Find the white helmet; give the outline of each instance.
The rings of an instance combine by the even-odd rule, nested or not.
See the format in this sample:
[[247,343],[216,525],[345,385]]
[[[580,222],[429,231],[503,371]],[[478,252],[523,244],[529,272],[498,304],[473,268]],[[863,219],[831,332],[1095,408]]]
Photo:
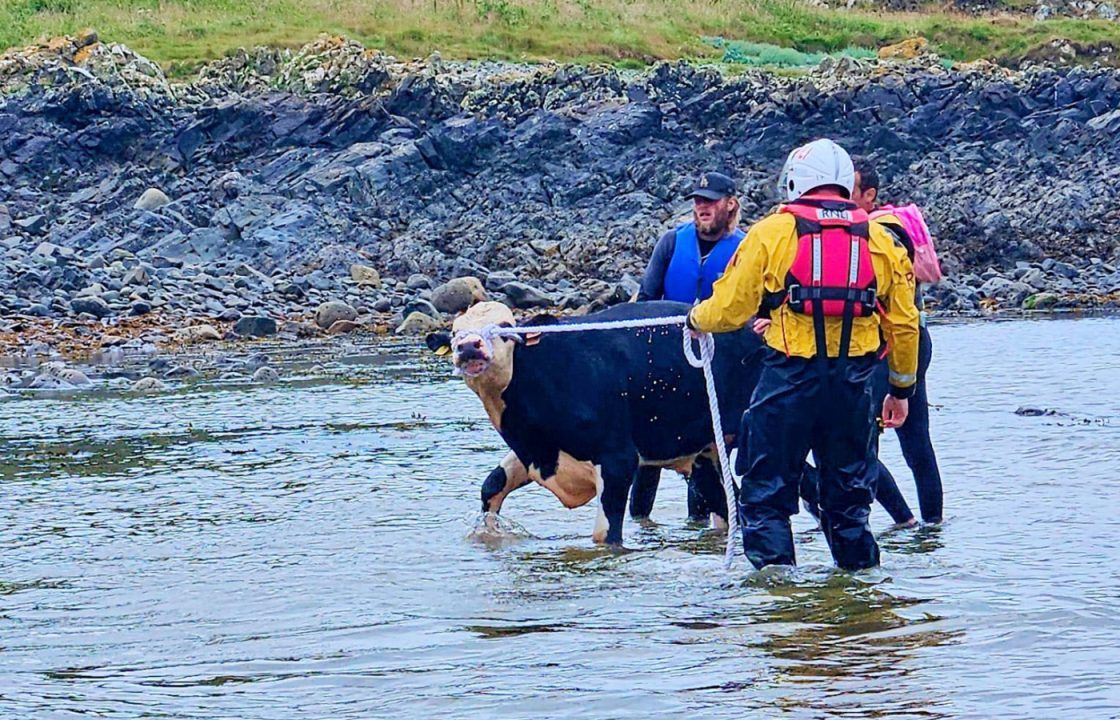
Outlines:
[[851,196],[854,186],[854,166],[849,154],[841,147],[829,139],[818,139],[795,149],[788,156],[779,181],[779,190],[785,194],[788,201],[793,201],[812,190],[825,185],[834,185],[844,188]]

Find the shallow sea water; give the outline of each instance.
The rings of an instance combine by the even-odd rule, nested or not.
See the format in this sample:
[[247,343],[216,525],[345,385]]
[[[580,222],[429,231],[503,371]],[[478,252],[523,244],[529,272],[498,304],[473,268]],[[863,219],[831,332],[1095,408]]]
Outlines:
[[[273,347],[288,381],[275,387],[215,383],[152,398],[107,392],[0,400],[0,718],[133,717],[186,718],[771,718],[1120,718],[1120,499],[1120,319],[997,322],[935,326],[931,384],[934,438],[946,483],[946,521],[942,527],[886,532],[890,520],[880,508],[872,514],[885,553],[882,569],[855,576],[832,571],[825,541],[803,514],[794,519],[801,567],[793,574],[722,570],[720,535],[685,523],[684,483],[666,472],[652,523],[626,525],[624,554],[609,553],[590,543],[595,507],[567,511],[545,490],[531,486],[511,496],[502,513],[523,530],[484,542],[472,537],[481,480],[504,452],[478,401],[444,364],[409,345],[353,346],[311,370],[305,349]],[[890,436],[882,451],[915,509],[913,483]],[[1041,418],[1015,415],[1021,405],[1055,410]]]

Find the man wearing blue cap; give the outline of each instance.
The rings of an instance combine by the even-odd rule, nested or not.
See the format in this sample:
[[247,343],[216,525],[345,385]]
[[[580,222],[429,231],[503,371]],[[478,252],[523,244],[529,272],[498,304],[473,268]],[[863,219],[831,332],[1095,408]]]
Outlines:
[[670,300],[692,304],[710,296],[712,284],[721,275],[745,233],[738,228],[740,211],[735,182],[725,174],[709,172],[699,176],[687,198],[693,200],[693,220],[668,231],[657,242],[639,290],[638,301]]
[[[693,219],[666,232],[657,242],[640,287],[637,301],[669,300],[693,304],[710,297],[714,283],[722,274],[745,234],[739,227],[740,204],[736,196],[736,183],[729,176],[716,172],[705,172],[697,178],[687,198],[693,200]],[[709,508],[698,488],[710,484],[717,497],[722,495],[718,471],[708,460],[700,458],[694,467],[689,483],[688,501],[689,517],[697,521],[706,520],[709,512],[726,513],[725,507]],[[631,489],[630,512],[633,517],[649,517],[655,499],[660,476],[660,468],[640,468]]]

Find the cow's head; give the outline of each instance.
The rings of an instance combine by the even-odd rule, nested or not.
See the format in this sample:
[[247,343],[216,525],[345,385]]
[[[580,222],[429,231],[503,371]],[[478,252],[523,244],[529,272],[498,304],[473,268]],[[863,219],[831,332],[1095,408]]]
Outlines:
[[509,378],[512,372],[514,338],[504,337],[493,332],[494,328],[511,327],[515,324],[512,311],[500,302],[482,302],[473,306],[455,320],[450,334],[445,332],[430,334],[426,340],[428,347],[441,356],[450,354],[455,367],[469,380],[486,376]]

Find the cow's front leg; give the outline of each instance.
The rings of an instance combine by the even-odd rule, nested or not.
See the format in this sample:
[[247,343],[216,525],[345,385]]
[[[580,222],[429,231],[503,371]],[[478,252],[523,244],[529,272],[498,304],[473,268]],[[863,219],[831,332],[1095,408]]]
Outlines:
[[530,482],[528,471],[511,451],[494,470],[488,475],[481,488],[482,511],[487,512],[499,513],[505,498],[512,492]]
[[594,539],[598,542],[605,542],[609,545],[621,546],[623,525],[631,482],[638,465],[637,455],[626,459],[612,459],[597,466],[597,483],[599,492],[600,508]]

